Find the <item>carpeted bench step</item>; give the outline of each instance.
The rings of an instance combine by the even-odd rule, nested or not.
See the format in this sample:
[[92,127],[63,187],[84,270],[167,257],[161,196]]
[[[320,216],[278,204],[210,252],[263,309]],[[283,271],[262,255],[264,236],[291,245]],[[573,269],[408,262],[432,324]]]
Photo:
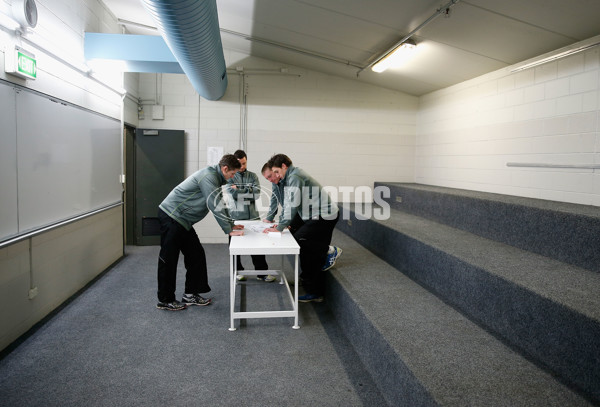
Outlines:
[[375,183],[376,188],[389,188],[390,196],[386,201],[395,209],[432,220],[529,251],[600,273],[600,207],[574,204],[466,190],[407,183]]
[[[352,218],[338,221],[338,229],[348,234],[370,251],[462,312],[472,320],[499,336],[506,342],[571,385],[600,401],[600,295],[600,274],[570,265],[429,220],[392,209],[389,220],[357,220],[353,211],[345,210],[344,215]],[[367,267],[363,280],[371,278]]]
[[591,405],[588,401],[507,345],[433,294],[370,252],[349,236],[336,229],[333,242],[345,250],[328,277],[327,303],[390,405],[399,406],[581,406]]

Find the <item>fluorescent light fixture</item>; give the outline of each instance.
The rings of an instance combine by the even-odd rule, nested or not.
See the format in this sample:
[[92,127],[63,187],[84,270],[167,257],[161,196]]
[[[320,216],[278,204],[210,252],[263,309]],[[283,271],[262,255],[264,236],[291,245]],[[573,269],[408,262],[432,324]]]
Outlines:
[[9,30],[15,30],[20,27],[20,23],[17,22],[17,21],[10,17],[2,13],[0,13],[0,26],[2,26]]
[[403,64],[407,59],[414,51],[417,45],[411,40],[407,40],[382,58],[371,67],[372,71],[379,73],[383,72],[389,68],[393,67],[397,67]]
[[600,45],[600,36],[592,38],[591,42],[587,41],[583,41],[579,43],[566,48],[559,50],[551,55],[543,56],[540,58],[515,67],[509,70],[512,73],[517,72],[531,68],[566,57],[580,52],[585,51],[596,46]]

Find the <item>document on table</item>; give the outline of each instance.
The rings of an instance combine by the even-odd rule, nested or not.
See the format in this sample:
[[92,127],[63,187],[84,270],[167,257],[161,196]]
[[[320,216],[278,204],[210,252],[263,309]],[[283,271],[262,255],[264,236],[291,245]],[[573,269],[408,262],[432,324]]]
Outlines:
[[272,224],[264,222],[260,222],[262,223],[258,223],[247,225],[244,227],[254,232],[261,233],[266,229],[273,226],[272,225]]
[[[237,221],[234,223],[244,225],[244,229],[255,233],[263,233],[265,229],[270,228],[275,226],[275,223],[270,223],[259,221]],[[281,237],[281,232],[269,232],[267,235],[270,237]]]

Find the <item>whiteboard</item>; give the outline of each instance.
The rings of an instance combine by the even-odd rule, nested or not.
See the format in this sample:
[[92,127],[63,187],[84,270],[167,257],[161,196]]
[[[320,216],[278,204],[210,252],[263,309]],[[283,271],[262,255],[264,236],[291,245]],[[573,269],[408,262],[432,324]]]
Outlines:
[[[12,235],[18,235],[84,214],[122,201],[122,187],[120,182],[121,158],[120,121],[84,109],[30,90],[8,86],[0,86],[2,95],[13,93],[14,106],[13,110],[14,118],[6,117],[8,123],[16,123],[16,136],[12,136],[9,129],[7,135],[16,139],[16,163],[2,160],[0,170],[16,175],[16,188],[8,188],[6,192],[7,208],[1,208],[2,218],[16,214],[17,225],[2,226],[0,241]],[[6,195],[2,179],[2,196]],[[4,120],[2,120],[2,132],[5,133]]]
[[15,92],[11,87],[5,86],[0,86],[0,238],[6,236],[14,235],[18,233],[17,191],[17,150],[16,127],[16,96]]

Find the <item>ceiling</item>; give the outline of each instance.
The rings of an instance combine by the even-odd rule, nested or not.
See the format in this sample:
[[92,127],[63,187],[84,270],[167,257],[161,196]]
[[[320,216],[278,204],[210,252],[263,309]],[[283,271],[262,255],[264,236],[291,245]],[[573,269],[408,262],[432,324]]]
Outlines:
[[[460,0],[454,4],[447,0],[216,0],[223,47],[280,63],[284,66],[295,66],[364,82],[418,96],[503,68],[600,34],[600,0]],[[102,0],[130,34],[158,35],[152,18],[142,5],[141,0]],[[417,51],[402,67],[388,70],[379,74],[365,68],[379,56],[432,17],[436,16],[415,32],[411,38],[418,44]],[[448,16],[442,7],[451,4]]]

